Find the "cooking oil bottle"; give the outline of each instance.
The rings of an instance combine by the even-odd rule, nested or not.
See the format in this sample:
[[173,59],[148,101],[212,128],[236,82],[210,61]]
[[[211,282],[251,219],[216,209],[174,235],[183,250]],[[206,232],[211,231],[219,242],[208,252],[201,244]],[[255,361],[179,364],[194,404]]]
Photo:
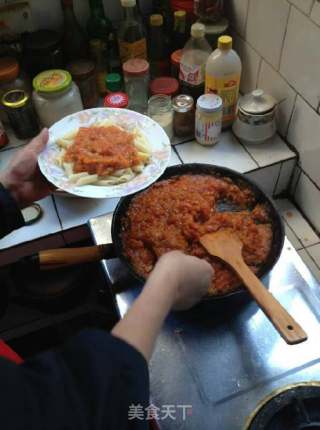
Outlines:
[[232,48],[232,38],[229,36],[221,36],[218,40],[218,47],[209,57],[206,66],[205,92],[217,94],[223,99],[223,128],[225,129],[231,126],[235,119],[239,94],[239,90],[242,67],[241,61],[237,53]]

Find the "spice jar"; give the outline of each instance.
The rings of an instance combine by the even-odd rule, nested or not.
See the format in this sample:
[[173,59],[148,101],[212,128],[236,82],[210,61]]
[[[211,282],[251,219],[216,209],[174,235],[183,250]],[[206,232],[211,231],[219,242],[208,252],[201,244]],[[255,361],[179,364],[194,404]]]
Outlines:
[[84,108],[92,108],[97,106],[99,98],[96,81],[95,72],[95,66],[94,62],[86,60],[77,60],[70,63],[67,67],[68,70],[71,74],[74,81],[77,85],[80,91],[81,96]]
[[157,78],[153,80],[150,84],[150,91],[151,95],[167,95],[171,97],[175,96],[178,93],[179,89],[179,83],[177,79],[170,77],[160,77],[162,78]]
[[172,77],[173,77],[178,80],[179,79],[180,69],[180,64],[182,56],[182,49],[181,49],[174,51],[171,55],[171,71]]
[[[2,57],[0,60],[0,101],[4,94],[9,91],[15,89],[22,89],[28,92],[30,85],[28,81],[24,76],[20,74],[20,69],[18,61],[14,58],[10,57]],[[7,122],[8,120],[3,108],[0,112],[0,119]]]
[[26,139],[31,138],[35,136],[39,133],[39,127],[38,120],[29,95],[23,90],[12,90],[6,93],[5,93],[2,99],[2,103],[5,108],[11,126],[16,135],[20,139]]
[[113,108],[127,108],[128,106],[129,100],[127,94],[122,92],[114,92],[116,93],[111,93],[105,97],[104,102],[104,107]]
[[174,98],[173,103],[174,116],[173,123],[174,132],[175,136],[180,137],[190,137],[194,136],[195,128],[195,118],[194,101],[192,97],[188,95],[179,95]]
[[213,94],[206,94],[199,97],[197,102],[196,119],[195,133],[197,142],[202,145],[206,146],[210,146],[214,145],[218,143],[221,132],[222,126],[223,104],[222,98],[217,95]]
[[155,95],[150,98],[148,104],[148,115],[162,127],[168,136],[171,141],[173,137],[173,111],[171,97],[166,95]]
[[147,109],[148,103],[149,70],[149,64],[146,60],[140,59],[130,59],[123,64],[124,79],[125,83],[126,92],[129,98],[129,109],[139,112],[144,114]]
[[66,116],[79,111],[83,110],[83,106],[79,90],[77,86],[72,80],[72,78],[69,72],[64,70],[57,69],[55,70],[49,70],[41,73],[34,78],[33,83],[34,90],[33,95],[33,99],[37,113],[43,126],[49,127]]

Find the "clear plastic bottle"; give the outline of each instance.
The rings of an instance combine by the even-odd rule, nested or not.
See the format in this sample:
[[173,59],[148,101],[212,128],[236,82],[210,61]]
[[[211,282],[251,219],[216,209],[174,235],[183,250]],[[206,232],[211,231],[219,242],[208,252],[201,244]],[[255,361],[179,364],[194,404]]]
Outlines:
[[180,73],[179,77],[181,85],[181,93],[191,95],[196,100],[204,93],[205,75],[205,69],[208,58],[212,51],[210,46],[205,37],[205,26],[200,23],[192,24],[191,31],[191,38],[184,47],[180,65]]
[[207,62],[206,69],[206,93],[212,93],[217,94],[223,99],[223,129],[227,128],[231,126],[235,119],[239,94],[239,90],[242,67],[241,61],[237,53],[232,48],[232,38],[229,36],[221,36],[218,40],[218,48],[210,56]]

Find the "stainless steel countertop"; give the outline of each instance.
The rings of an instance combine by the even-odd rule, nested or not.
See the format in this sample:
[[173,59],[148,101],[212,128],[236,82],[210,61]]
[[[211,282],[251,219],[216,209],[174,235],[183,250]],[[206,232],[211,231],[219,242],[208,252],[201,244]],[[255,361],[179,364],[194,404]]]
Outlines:
[[[274,390],[296,382],[320,380],[320,287],[287,239],[280,260],[274,269],[263,281],[274,295],[303,327],[308,335],[308,340],[300,345],[290,346],[284,342],[261,311],[251,302],[230,311],[206,304],[186,313],[173,313],[168,317],[159,337],[150,366],[151,392],[152,401],[156,406],[169,405],[192,405],[192,415],[183,420],[181,414],[174,420],[170,419],[158,421],[162,430],[178,429],[199,430],[242,430],[247,419],[258,403]],[[115,295],[120,315],[123,316],[139,293],[140,287],[127,276],[125,270],[118,259],[102,262],[109,284],[113,288],[116,283],[130,282],[129,291]],[[94,241],[98,244],[111,242],[111,224],[112,214],[89,221]]]

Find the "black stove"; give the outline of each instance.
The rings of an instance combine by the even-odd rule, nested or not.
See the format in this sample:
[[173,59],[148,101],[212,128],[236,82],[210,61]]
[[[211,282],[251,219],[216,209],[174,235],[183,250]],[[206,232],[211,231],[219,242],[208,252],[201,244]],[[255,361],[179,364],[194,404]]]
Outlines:
[[57,347],[69,338],[85,328],[101,328],[109,331],[118,319],[116,309],[112,295],[107,285],[100,264],[98,263],[51,271],[31,273],[21,271],[14,265],[0,269],[0,338],[8,343],[17,353],[26,358],[47,349]]

